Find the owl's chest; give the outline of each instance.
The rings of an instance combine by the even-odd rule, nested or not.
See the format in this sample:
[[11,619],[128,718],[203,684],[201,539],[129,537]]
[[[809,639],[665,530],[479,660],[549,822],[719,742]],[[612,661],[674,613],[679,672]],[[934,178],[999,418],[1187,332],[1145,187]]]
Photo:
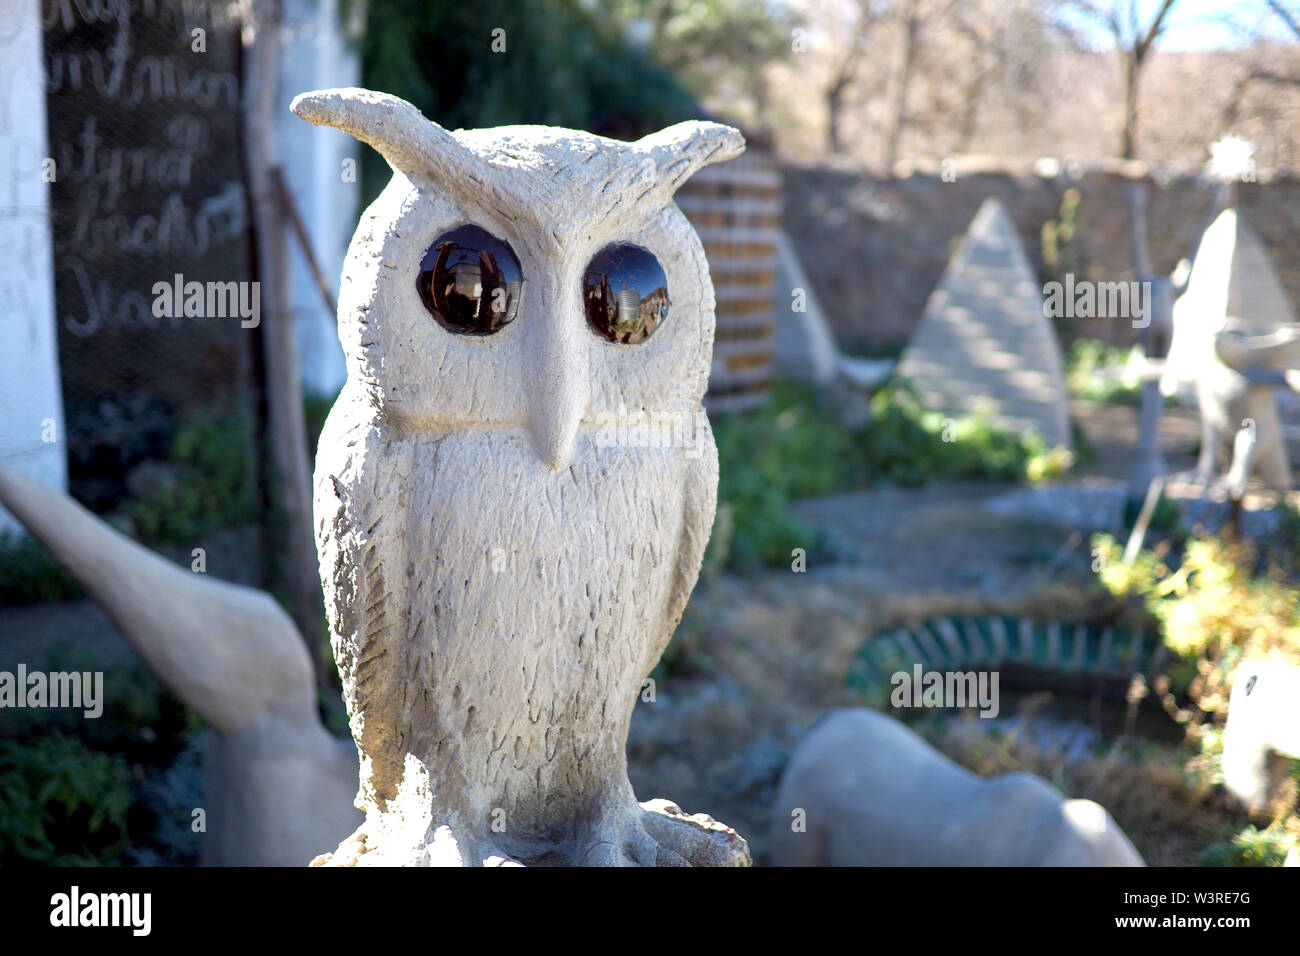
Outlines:
[[486,431],[413,440],[376,467],[388,468],[400,519],[394,531],[404,537],[406,588],[413,614],[429,616],[426,627],[448,622],[479,635],[539,640],[557,632],[598,634],[654,625],[668,603],[682,534],[686,471],[693,463],[682,449],[604,447],[580,435],[571,466],[555,473],[543,465],[523,435]]

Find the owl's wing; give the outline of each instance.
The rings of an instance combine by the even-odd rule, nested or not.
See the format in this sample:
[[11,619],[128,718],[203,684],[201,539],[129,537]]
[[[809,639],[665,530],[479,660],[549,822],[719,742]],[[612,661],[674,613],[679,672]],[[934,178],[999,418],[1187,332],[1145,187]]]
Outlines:
[[316,484],[317,541],[334,653],[350,708],[349,720],[362,757],[362,790],[388,800],[401,778],[400,752],[403,728],[410,675],[406,666],[407,596],[404,541],[394,514],[395,485],[405,471],[361,409],[347,407],[341,398],[328,418],[318,454]]
[[[717,501],[718,467],[717,454],[711,430],[706,419],[700,443],[701,453],[699,458],[689,462],[685,473],[682,529],[676,555],[676,563],[666,613],[667,630],[660,651],[666,646],[679,624],[691,594],[697,582],[701,565],[714,523]],[[657,663],[659,654],[650,663],[650,669]]]

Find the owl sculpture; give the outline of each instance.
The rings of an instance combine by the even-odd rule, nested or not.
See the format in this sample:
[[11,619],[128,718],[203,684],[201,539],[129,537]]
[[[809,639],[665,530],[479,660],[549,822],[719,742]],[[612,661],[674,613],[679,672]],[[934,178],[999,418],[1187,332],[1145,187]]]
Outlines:
[[357,88],[300,94],[291,110],[312,123],[336,127],[373,146],[393,167],[392,181],[360,220],[343,271],[337,320],[349,376],[320,438],[315,477],[317,540],[332,640],[361,762],[358,800],[366,821],[325,862],[333,864],[456,864],[663,865],[744,863],[745,841],[707,816],[688,817],[667,801],[639,804],[628,779],[625,740],[635,703],[678,623],[696,580],[715,512],[718,457],[702,405],[714,338],[714,295],[700,241],[671,197],[698,167],[737,156],[745,145],[735,128],[689,121],[628,144],[570,130],[530,126],[448,132],[401,99]]

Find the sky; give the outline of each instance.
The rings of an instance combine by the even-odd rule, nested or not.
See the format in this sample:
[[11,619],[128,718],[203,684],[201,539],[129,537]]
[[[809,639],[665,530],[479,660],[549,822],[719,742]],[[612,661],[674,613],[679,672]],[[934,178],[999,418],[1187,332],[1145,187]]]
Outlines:
[[[1252,34],[1258,33],[1281,42],[1297,42],[1295,38],[1278,17],[1269,10],[1262,0],[1178,0],[1168,18],[1168,25],[1164,34],[1157,42],[1157,48],[1170,52],[1228,48],[1242,46]],[[1112,42],[1107,27],[1085,18],[1073,20],[1091,36],[1098,47],[1109,47]],[[1148,23],[1160,4],[1160,0],[1140,0],[1139,6],[1143,23]],[[1300,3],[1291,2],[1290,7],[1300,11]]]

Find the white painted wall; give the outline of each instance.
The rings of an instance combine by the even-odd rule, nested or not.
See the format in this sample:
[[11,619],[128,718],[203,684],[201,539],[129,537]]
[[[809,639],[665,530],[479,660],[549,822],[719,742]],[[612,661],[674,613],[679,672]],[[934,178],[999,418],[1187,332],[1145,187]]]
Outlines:
[[[337,296],[342,263],[359,214],[360,190],[357,141],[341,132],[307,123],[289,113],[288,102],[298,93],[322,88],[359,86],[360,65],[347,37],[359,29],[359,23],[341,23],[338,0],[284,0],[281,74],[280,79],[284,111],[279,127],[280,150],[286,179],[333,295]],[[343,354],[337,338],[335,316],[326,308],[297,240],[291,236],[290,305],[295,317],[300,366],[305,390],[333,396],[346,379]],[[344,180],[344,160],[352,160],[353,181]]]
[[[38,0],[0,0],[0,462],[61,490],[66,490],[66,450],[55,319],[49,197],[50,184],[42,179],[42,160],[48,156],[43,49]],[[0,529],[18,529],[17,521],[0,508]]]

